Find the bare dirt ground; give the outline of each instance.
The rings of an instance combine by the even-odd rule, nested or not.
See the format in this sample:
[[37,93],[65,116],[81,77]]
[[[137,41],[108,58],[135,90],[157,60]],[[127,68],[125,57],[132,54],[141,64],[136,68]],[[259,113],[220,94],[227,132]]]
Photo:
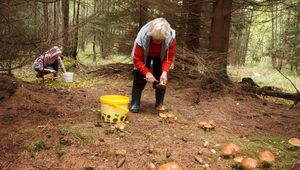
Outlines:
[[[288,110],[292,103],[274,98],[268,98],[264,100],[260,97],[251,96],[240,90],[238,84],[228,87],[221,91],[213,92],[208,90],[201,93],[200,102],[197,103],[198,85],[196,80],[175,80],[179,73],[171,73],[166,95],[165,102],[169,109],[176,117],[167,121],[160,117],[154,107],[154,90],[149,83],[143,93],[141,103],[141,112],[137,114],[128,113],[125,129],[122,131],[112,128],[112,124],[100,121],[100,104],[99,97],[108,94],[122,95],[131,97],[131,88],[132,78],[130,74],[131,66],[113,65],[101,69],[95,72],[96,77],[87,82],[98,85],[90,87],[84,86],[70,89],[68,85],[58,88],[49,88],[47,83],[44,87],[5,75],[0,75],[0,134],[1,138],[0,147],[0,169],[18,170],[23,169],[86,169],[109,170],[117,169],[124,170],[146,170],[149,161],[156,165],[156,170],[163,163],[174,161],[185,170],[196,170],[207,169],[216,170],[239,169],[232,159],[225,159],[222,155],[222,147],[227,143],[232,142],[240,147],[238,154],[244,157],[248,156],[257,159],[257,154],[262,151],[267,150],[271,151],[276,157],[275,161],[265,169],[300,169],[300,152],[298,148],[291,149],[287,141],[290,137],[300,138],[300,108],[299,104]],[[214,120],[217,124],[214,130],[208,131],[199,128],[199,122],[208,119]],[[125,156],[125,162],[118,167],[117,163]],[[75,76],[75,81],[69,84],[75,83],[80,78]],[[194,157],[201,158],[200,162],[196,161]],[[149,152],[150,145],[154,149]]]

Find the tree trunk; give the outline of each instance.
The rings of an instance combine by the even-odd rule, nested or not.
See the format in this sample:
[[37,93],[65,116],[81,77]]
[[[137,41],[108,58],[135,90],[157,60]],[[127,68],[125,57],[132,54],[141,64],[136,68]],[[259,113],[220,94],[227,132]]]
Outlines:
[[54,29],[53,36],[54,40],[57,40],[58,39],[59,25],[58,27],[59,23],[58,25],[59,21],[59,15],[58,15],[60,11],[59,10],[59,6],[60,8],[59,2],[54,2],[53,9],[53,31]]
[[202,5],[201,1],[195,0],[192,0],[188,1],[188,13],[187,26],[187,30],[186,35],[187,33],[186,40],[186,44],[188,49],[194,52],[196,52],[197,49],[199,49],[200,43],[199,36],[200,38],[200,23],[201,9]]
[[284,35],[283,40],[282,49],[279,61],[279,64],[277,68],[280,71],[282,69],[283,65],[283,60],[285,60],[286,59],[285,54],[288,53],[289,49],[287,49],[288,47],[287,36],[288,36],[290,21],[291,14],[292,0],[290,0],[290,4],[288,10],[287,19],[285,27]]
[[139,11],[140,9],[140,14],[139,25],[139,29],[143,28],[141,27],[143,26],[147,23],[148,7],[148,1],[142,0],[139,1],[140,5],[139,3],[140,8]]
[[67,56],[70,56],[71,55],[69,47],[69,0],[62,0],[62,5],[63,21],[63,32],[62,30],[63,34],[63,54]]
[[[93,52],[93,62],[96,62],[97,61],[96,46],[96,41],[97,37],[96,34],[96,30],[93,26],[92,31],[93,29],[93,40],[92,44]],[[93,12],[96,12],[97,1],[94,1],[94,7]]]
[[[79,20],[80,4],[80,0],[78,0],[77,3],[77,9],[74,17],[75,19],[75,24],[76,28],[74,34],[74,40],[72,50],[72,56],[75,60],[77,57],[78,41],[79,25]],[[75,7],[75,3],[74,1],[74,5]]]
[[207,64],[206,65],[210,67],[204,72],[207,74],[219,80],[225,84],[227,84],[230,82],[227,73],[227,59],[228,55],[229,33],[231,16],[231,12],[232,0],[218,0],[213,3],[213,10],[211,28],[211,36],[209,42],[209,50],[210,54],[206,59]]

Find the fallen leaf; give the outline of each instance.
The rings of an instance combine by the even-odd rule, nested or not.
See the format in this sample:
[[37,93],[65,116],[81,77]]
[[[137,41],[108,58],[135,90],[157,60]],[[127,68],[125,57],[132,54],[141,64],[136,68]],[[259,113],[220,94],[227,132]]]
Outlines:
[[150,145],[148,151],[150,153],[152,153],[154,148],[153,145]]
[[209,141],[205,140],[203,144],[204,147],[207,147],[209,145]]
[[169,149],[167,149],[166,154],[166,158],[169,158],[171,155],[171,150]]
[[120,159],[119,160],[117,163],[117,168],[121,167],[124,163],[126,159],[126,157],[123,157]]
[[198,163],[203,164],[203,159],[201,157],[197,156],[194,157],[195,159]]

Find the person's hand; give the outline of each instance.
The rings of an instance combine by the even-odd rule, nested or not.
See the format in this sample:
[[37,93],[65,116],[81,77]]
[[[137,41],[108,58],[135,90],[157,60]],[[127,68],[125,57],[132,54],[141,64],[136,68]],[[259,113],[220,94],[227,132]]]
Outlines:
[[148,83],[158,82],[155,78],[152,73],[148,72],[147,74],[146,72],[145,79]]
[[55,70],[51,70],[50,72],[55,74],[57,71]]
[[166,85],[168,80],[167,76],[167,72],[165,71],[163,71],[160,77],[160,83],[162,80],[165,85]]

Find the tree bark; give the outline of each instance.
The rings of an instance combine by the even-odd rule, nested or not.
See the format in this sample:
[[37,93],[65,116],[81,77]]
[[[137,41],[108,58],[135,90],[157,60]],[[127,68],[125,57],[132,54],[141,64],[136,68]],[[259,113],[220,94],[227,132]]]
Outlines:
[[224,84],[228,84],[230,82],[227,73],[227,59],[228,55],[229,33],[231,16],[231,12],[232,0],[218,0],[213,3],[213,10],[211,28],[211,36],[209,42],[209,47],[210,55],[206,58],[207,66],[211,67],[206,69],[206,74],[207,74],[214,77],[219,80],[223,82]]
[[67,56],[71,55],[70,54],[69,45],[69,0],[62,0],[62,5],[63,21],[63,54]]
[[147,22],[148,2],[149,1],[141,0],[139,2],[140,9],[138,10],[140,10],[139,29],[141,29]]
[[187,26],[187,30],[186,34],[187,34],[186,40],[186,44],[188,49],[194,52],[196,52],[197,49],[199,49],[200,43],[199,36],[200,38],[200,23],[201,9],[202,5],[201,1],[195,0],[192,0],[188,1],[188,13]]
[[[79,40],[78,41],[79,37],[78,39],[79,27],[79,20],[80,4],[80,0],[78,0],[77,3],[77,9],[75,13],[74,13],[75,15],[74,17],[73,15],[75,22],[75,24],[76,28],[74,34],[74,40],[72,48],[72,56],[75,60],[77,57],[78,42]],[[75,2],[74,3],[74,10],[75,12],[76,7]]]

